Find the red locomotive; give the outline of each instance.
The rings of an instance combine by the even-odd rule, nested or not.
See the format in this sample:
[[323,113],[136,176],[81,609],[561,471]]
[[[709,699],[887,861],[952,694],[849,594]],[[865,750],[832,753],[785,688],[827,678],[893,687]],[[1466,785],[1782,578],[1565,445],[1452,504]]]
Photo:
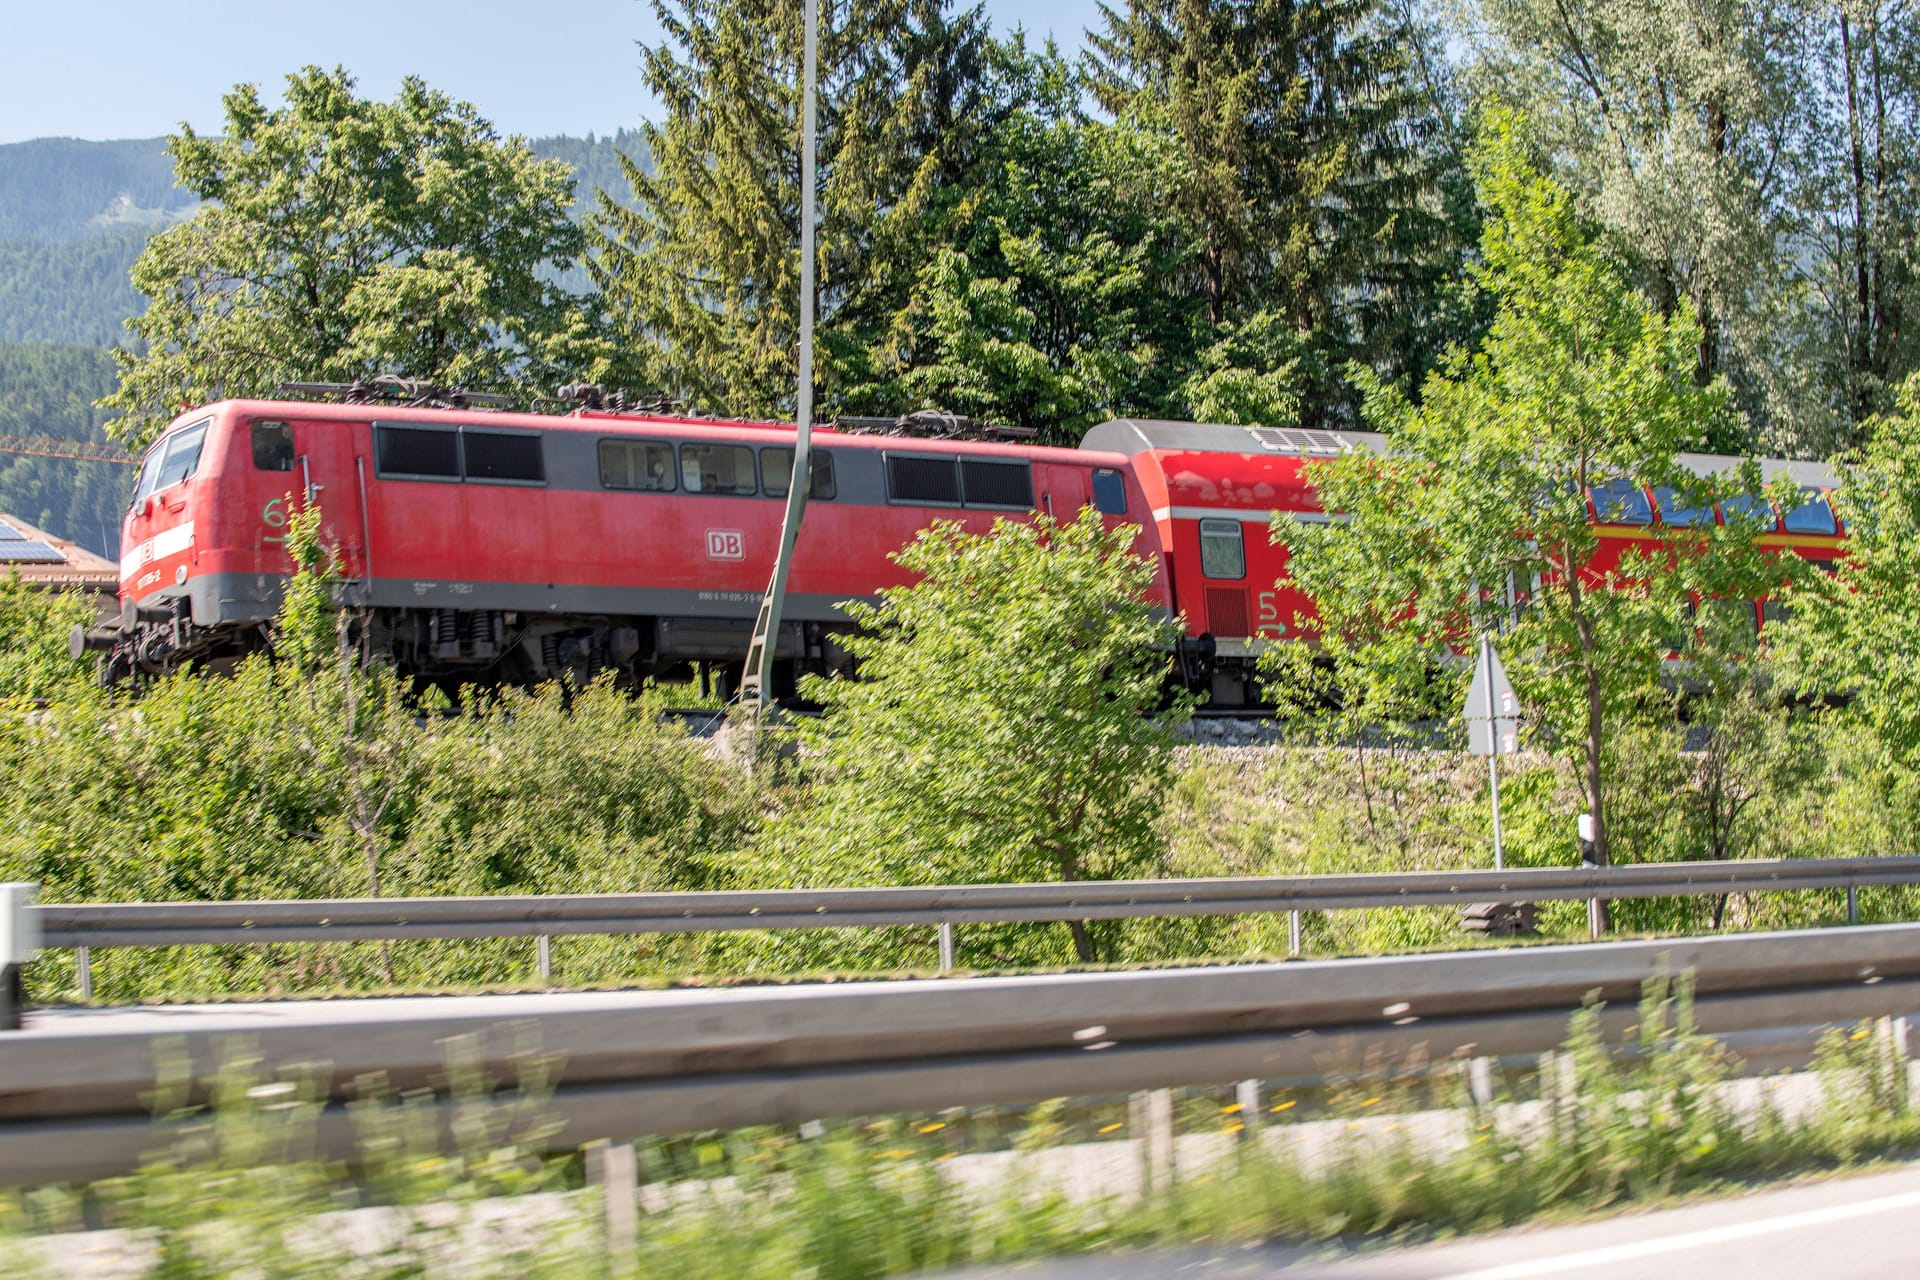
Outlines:
[[[262,647],[291,565],[282,539],[290,508],[317,500],[338,559],[341,602],[365,612],[366,642],[409,674],[442,682],[531,681],[614,670],[627,679],[685,675],[690,663],[735,680],[770,571],[794,458],[791,426],[582,409],[563,416],[461,409],[280,401],[227,401],[181,416],[146,453],[123,532],[120,628],[75,635],[75,647],[105,650],[107,679],[225,662]],[[937,519],[957,519],[974,529],[1041,511],[1070,519],[1087,505],[1142,529],[1134,548],[1159,564],[1156,600],[1186,622],[1179,662],[1187,681],[1227,705],[1254,702],[1253,662],[1262,645],[1291,638],[1311,602],[1286,586],[1286,550],[1266,534],[1275,510],[1326,520],[1301,469],[1317,457],[1386,447],[1382,435],[1118,419],[1092,429],[1078,448],[818,431],[809,503],[776,653],[788,685],[797,670],[846,670],[841,603],[904,581],[888,556]],[[1720,520],[1719,510],[1678,507],[1672,494],[1625,486],[1593,496],[1604,558],[1666,525]],[[1833,478],[1814,463],[1766,463],[1802,484],[1808,500],[1776,521],[1766,541],[1829,564],[1843,541],[1827,496]],[[1736,459],[1693,454],[1685,463],[1701,475],[1729,467]]]
[[[337,550],[340,601],[367,614],[367,642],[410,674],[438,681],[531,681],[613,669],[632,679],[742,661],[776,548],[794,456],[791,426],[584,410],[563,416],[350,404],[228,400],[180,417],[147,451],[123,531],[121,628],[76,637],[76,645],[106,650],[108,679],[229,660],[261,647],[291,562],[282,541],[290,507],[317,500],[324,514],[324,539]],[[1101,508],[1114,523],[1138,518],[1146,504],[1125,458],[1083,450],[844,433],[817,432],[807,519],[797,548],[776,659],[786,670],[844,668],[839,603],[904,580],[888,556],[937,519],[956,519],[982,532],[998,517]],[[1138,548],[1165,563],[1150,536]]]

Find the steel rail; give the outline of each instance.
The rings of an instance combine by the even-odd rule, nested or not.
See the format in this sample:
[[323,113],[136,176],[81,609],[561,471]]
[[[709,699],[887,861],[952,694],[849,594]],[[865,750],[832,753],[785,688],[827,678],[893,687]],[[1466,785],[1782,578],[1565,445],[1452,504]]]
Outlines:
[[211,1079],[238,1054],[269,1072],[300,1069],[328,1103],[321,1140],[351,1152],[347,1106],[372,1072],[398,1093],[435,1089],[448,1118],[466,1104],[444,1095],[450,1043],[464,1045],[470,1076],[512,1081],[531,1057],[560,1063],[557,1089],[534,1109],[557,1125],[555,1144],[777,1123],[1257,1079],[1309,1076],[1388,1062],[1546,1053],[1564,1042],[1568,1014],[1589,999],[1606,1000],[1600,1031],[1614,1044],[1633,1040],[1643,982],[1688,973],[1699,1029],[1714,1035],[1785,1029],[1810,1040],[1820,1026],[1920,1012],[1920,923],[1730,936],[1183,969],[742,988],[352,1000],[29,1012],[23,1031],[0,1036],[0,1183],[26,1184],[124,1171],[166,1139],[149,1121],[157,1062],[182,1081]]
[[1920,884],[1920,856],[1679,863],[1592,868],[1477,870],[1348,875],[881,888],[531,896],[38,905],[31,908],[46,947],[63,948],[667,933],[908,926],[1273,913],[1575,899],[1615,899],[1834,889]]

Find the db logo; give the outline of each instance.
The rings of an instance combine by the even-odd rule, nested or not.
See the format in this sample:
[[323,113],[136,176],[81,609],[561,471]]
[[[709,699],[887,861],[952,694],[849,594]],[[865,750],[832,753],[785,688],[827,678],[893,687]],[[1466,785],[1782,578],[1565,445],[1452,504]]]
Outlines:
[[742,531],[711,529],[706,532],[707,551],[710,558],[720,560],[744,560],[744,539]]

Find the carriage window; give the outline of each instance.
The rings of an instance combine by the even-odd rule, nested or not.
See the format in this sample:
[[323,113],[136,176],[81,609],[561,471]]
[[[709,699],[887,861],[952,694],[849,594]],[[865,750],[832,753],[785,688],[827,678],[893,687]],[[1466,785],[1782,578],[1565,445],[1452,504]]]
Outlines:
[[542,441],[540,436],[468,430],[463,433],[465,478],[471,481],[510,483],[545,483]]
[[1204,519],[1200,521],[1201,566],[1204,577],[1219,579],[1239,579],[1246,576],[1242,527],[1238,520]]
[[1652,510],[1644,491],[1638,483],[1628,479],[1620,479],[1589,489],[1599,523],[1607,524],[1648,525],[1652,520]]
[[1097,509],[1105,515],[1125,515],[1127,510],[1126,494],[1123,477],[1119,471],[1108,469],[1095,469],[1092,474],[1092,484],[1094,503]]
[[753,452],[750,447],[731,445],[684,444],[679,448],[683,487],[690,493],[753,495],[757,488]]
[[886,458],[890,501],[897,503],[960,506],[961,496],[956,459],[889,454]]
[[[763,490],[768,496],[779,498],[787,496],[793,464],[793,449],[781,447],[769,447],[761,450],[761,466]],[[820,500],[832,500],[837,492],[832,455],[822,450],[810,450],[809,467],[812,482],[808,498]]]
[[1758,523],[1762,529],[1769,530],[1774,527],[1776,517],[1770,503],[1765,497],[1757,494],[1744,494],[1724,500],[1721,504],[1722,511],[1730,523],[1737,518],[1748,518]]
[[1785,513],[1784,526],[1787,532],[1818,535],[1837,535],[1837,527],[1834,516],[1823,495],[1819,490],[1803,490],[1804,499],[1802,504]]
[[960,464],[965,504],[969,506],[982,506],[1029,509],[1033,504],[1030,470],[1028,463],[964,459]]
[[459,438],[455,431],[378,426],[375,431],[376,439],[377,469],[381,475],[411,478],[458,479],[460,475]]
[[665,443],[608,439],[599,442],[599,461],[601,484],[608,489],[671,492],[676,489],[673,446]]
[[1713,505],[1689,505],[1685,496],[1670,486],[1657,486],[1654,491],[1663,523],[1673,526],[1700,526],[1711,527],[1715,525]]
[[285,422],[254,421],[250,429],[253,464],[258,471],[287,472],[293,469],[295,458],[292,428]]

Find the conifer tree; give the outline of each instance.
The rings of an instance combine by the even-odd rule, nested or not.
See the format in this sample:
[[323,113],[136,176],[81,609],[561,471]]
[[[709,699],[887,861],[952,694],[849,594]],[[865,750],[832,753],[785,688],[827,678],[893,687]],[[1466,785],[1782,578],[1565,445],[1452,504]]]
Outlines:
[[1302,410],[1310,418],[1338,412],[1349,399],[1338,379],[1347,359],[1360,358],[1391,378],[1417,372],[1432,361],[1426,352],[1458,334],[1430,335],[1471,230],[1460,219],[1465,183],[1446,176],[1460,171],[1441,77],[1432,75],[1434,36],[1409,13],[1391,10],[1385,0],[1333,0],[1308,5],[1275,0],[1128,0],[1124,10],[1103,6],[1107,30],[1091,35],[1090,87],[1102,106],[1113,113],[1158,111],[1177,139],[1189,165],[1174,198],[1192,241],[1192,289],[1216,338],[1232,345],[1242,325],[1271,332],[1276,318],[1302,335],[1309,349],[1301,367],[1312,383]]
[[[798,285],[801,10],[763,0],[653,0],[666,39],[645,51],[645,81],[663,103],[664,119],[643,129],[654,169],[625,166],[636,207],[624,210],[603,193],[591,230],[590,264],[616,329],[629,338],[624,380],[686,398],[704,408],[739,415],[774,416],[792,412]],[[901,264],[921,243],[910,223],[939,189],[963,175],[977,108],[973,90],[985,24],[977,7],[951,15],[947,0],[858,0],[823,13],[818,52],[819,206],[819,379],[828,395],[863,366],[875,330],[888,323],[912,276]]]

